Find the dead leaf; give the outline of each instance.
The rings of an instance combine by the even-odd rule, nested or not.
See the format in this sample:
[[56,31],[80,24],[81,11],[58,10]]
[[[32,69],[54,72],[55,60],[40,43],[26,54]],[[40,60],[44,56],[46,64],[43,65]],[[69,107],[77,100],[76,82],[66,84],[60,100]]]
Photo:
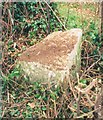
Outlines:
[[32,103],[28,103],[28,105],[32,108],[36,107],[35,106],[35,103],[33,101]]

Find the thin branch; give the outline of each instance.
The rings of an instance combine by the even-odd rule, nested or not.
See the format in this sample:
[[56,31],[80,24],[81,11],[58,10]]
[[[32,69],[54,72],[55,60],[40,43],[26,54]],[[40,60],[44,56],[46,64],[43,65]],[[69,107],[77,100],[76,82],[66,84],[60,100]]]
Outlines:
[[47,2],[46,0],[43,0],[48,6],[51,10],[57,19],[64,28],[66,31],[67,29],[65,26],[56,14],[51,7]]
[[97,79],[94,79],[86,88],[82,89],[78,88],[80,87],[75,86],[76,89],[80,92],[84,94],[88,93],[93,87],[93,85],[94,87],[97,82]]

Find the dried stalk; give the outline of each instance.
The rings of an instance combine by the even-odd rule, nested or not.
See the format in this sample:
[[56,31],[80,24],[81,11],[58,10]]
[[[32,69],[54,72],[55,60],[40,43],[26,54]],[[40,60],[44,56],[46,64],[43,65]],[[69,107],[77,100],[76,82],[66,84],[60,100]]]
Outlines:
[[66,31],[67,29],[65,26],[56,14],[51,7],[46,0],[43,0],[48,6],[51,10],[57,19],[64,28]]
[[85,94],[89,92],[93,87],[93,85],[94,87],[97,82],[97,79],[94,79],[86,88],[82,89],[78,88],[80,87],[75,86],[76,89],[83,94]]

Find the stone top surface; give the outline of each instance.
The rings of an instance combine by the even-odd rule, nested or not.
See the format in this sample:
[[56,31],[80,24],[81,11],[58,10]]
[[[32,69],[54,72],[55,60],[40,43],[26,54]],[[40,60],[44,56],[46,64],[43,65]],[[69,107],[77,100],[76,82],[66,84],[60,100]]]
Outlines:
[[28,50],[24,51],[18,59],[20,61],[32,62],[36,62],[44,65],[56,67],[56,68],[61,69],[63,65],[65,67],[67,64],[67,58],[69,53],[71,53],[71,52],[74,48],[75,44],[77,43],[80,38],[82,33],[81,29],[72,29],[67,31],[61,32],[63,31],[54,32],[49,35],[44,39],[40,42],[27,49]]

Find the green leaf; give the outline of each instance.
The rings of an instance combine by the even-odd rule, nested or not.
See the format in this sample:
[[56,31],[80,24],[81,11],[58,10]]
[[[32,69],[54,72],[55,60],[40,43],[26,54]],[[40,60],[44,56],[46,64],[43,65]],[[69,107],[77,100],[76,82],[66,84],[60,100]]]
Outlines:
[[56,93],[54,92],[50,94],[51,98],[54,100],[56,100]]
[[39,94],[35,94],[35,96],[37,99],[41,99],[41,95]]
[[12,78],[16,77],[20,76],[20,71],[16,69],[15,69],[7,76],[11,79],[14,79]]
[[42,110],[45,111],[46,109],[45,105],[43,108],[42,106]]
[[83,113],[84,111],[85,113],[89,112],[88,108],[84,107],[83,109]]
[[12,45],[13,44],[13,40],[9,40],[8,43],[8,45]]
[[82,79],[81,78],[80,83],[85,84],[87,83],[87,80],[86,79]]

